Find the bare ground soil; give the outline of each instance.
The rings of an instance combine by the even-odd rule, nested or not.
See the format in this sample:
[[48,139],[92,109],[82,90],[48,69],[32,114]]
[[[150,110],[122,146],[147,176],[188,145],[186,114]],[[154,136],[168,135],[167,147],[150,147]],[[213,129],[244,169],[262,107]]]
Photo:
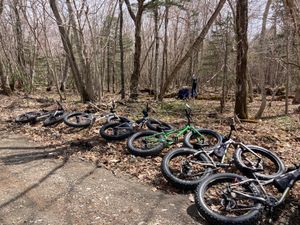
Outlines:
[[[75,158],[69,158],[67,148],[45,147],[32,142],[19,135],[12,135],[1,139],[0,144],[0,156],[1,160],[0,171],[0,224],[6,225],[17,224],[84,224],[163,224],[184,224],[196,224],[201,221],[186,196],[166,194],[160,191],[152,191],[151,187],[135,182],[134,178],[126,176],[117,176],[98,165]],[[62,152],[64,159],[56,159],[56,155]]]
[[[108,143],[98,136],[99,128],[104,120],[97,120],[93,127],[83,130],[70,129],[63,124],[49,128],[44,128],[40,124],[32,125],[18,125],[13,122],[15,117],[21,113],[38,109],[49,109],[54,108],[55,104],[52,100],[56,96],[50,93],[47,98],[40,94],[27,96],[21,93],[14,96],[8,97],[0,95],[1,104],[0,109],[0,132],[2,137],[14,137],[20,135],[39,145],[39,149],[51,149],[50,153],[46,154],[47,162],[51,158],[51,163],[63,163],[67,160],[73,172],[68,175],[68,179],[72,179],[73,183],[81,179],[79,175],[84,175],[81,169],[82,164],[98,168],[100,174],[94,175],[94,183],[103,172],[126,181],[125,186],[133,187],[141,185],[151,193],[163,196],[171,195],[171,199],[180,198],[184,203],[174,205],[180,208],[180,217],[185,219],[174,218],[173,224],[182,224],[205,223],[195,212],[192,201],[192,193],[185,193],[174,188],[165,181],[160,172],[160,165],[162,157],[169,149],[164,150],[158,157],[148,158],[134,157],[127,152],[125,142],[118,142]],[[271,106],[266,107],[265,118],[257,123],[246,123],[238,124],[238,131],[234,134],[234,138],[250,144],[259,145],[270,149],[280,156],[286,165],[300,162],[300,119],[298,106],[290,106],[289,115],[284,115],[284,101],[274,101]],[[185,102],[170,99],[162,103],[155,103],[145,96],[138,102],[119,104],[117,111],[132,118],[139,118],[145,102],[149,102],[153,109],[151,116],[161,119],[177,127],[185,123],[184,110]],[[45,161],[45,154],[37,153],[32,161],[30,157],[23,157],[20,164],[18,156],[8,157],[1,152],[1,169],[5,168],[5,172],[0,175],[6,177],[8,187],[3,189],[1,184],[0,191],[5,193],[9,190],[15,194],[24,187],[30,187],[29,183],[21,183],[28,179],[20,175],[22,170],[28,171],[28,176],[37,181],[43,179],[37,175],[43,170],[34,171],[35,166],[29,163]],[[210,128],[224,134],[228,133],[228,118],[232,117],[233,102],[228,102],[224,114],[218,114],[219,101],[201,100],[192,100],[188,102],[194,110],[193,122],[196,126]],[[299,218],[300,192],[298,183],[291,193],[285,204],[275,211],[276,219],[275,224],[298,224]],[[86,216],[86,212],[76,211],[76,209],[86,208],[97,192],[85,193],[90,197],[82,199],[83,206],[77,205],[81,202],[73,201],[68,207],[73,213],[73,207],[77,215]],[[64,104],[68,111],[81,110],[87,109],[87,105],[79,103],[77,98],[69,94],[68,99]],[[116,206],[106,205],[107,214],[104,220],[111,221],[106,223],[100,220],[97,224],[122,224],[123,219],[118,221],[113,219],[112,212]],[[143,221],[147,224],[156,223],[143,220],[143,217],[131,217],[125,213],[124,219],[128,218],[127,224],[138,224]],[[254,115],[260,105],[257,98],[253,103],[249,103],[249,114]],[[98,106],[102,113],[108,112],[108,105],[113,97],[101,102]],[[52,189],[53,193],[60,187],[52,178],[47,182],[47,187]],[[110,185],[105,185],[106,182],[100,182],[109,190],[104,194],[108,195],[111,187],[118,186],[118,179]],[[151,201],[149,208],[156,209],[159,204]],[[8,208],[7,199],[3,198],[1,204]],[[123,199],[122,203],[126,208],[131,202]],[[159,210],[152,213],[154,218],[160,217]],[[36,193],[36,198],[44,193],[42,189]],[[161,212],[166,212],[173,207],[164,207]],[[29,218],[29,212],[19,212]],[[156,224],[170,224],[162,220]],[[61,221],[66,221],[67,217],[61,217]],[[29,191],[34,193],[35,185]],[[17,217],[19,210],[13,210]],[[80,195],[84,194],[85,190],[81,190]],[[50,179],[56,170],[49,175]],[[143,205],[145,198],[139,203]],[[3,211],[2,215],[10,215]],[[6,224],[4,219],[0,223]],[[68,188],[63,190],[68,193]],[[71,221],[76,224],[76,219]],[[15,182],[20,178],[21,182]],[[10,172],[6,172],[8,167]]]

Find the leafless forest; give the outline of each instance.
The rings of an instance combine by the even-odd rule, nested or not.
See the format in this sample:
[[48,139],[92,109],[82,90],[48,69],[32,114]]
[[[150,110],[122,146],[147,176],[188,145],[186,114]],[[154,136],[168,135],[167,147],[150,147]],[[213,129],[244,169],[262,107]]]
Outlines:
[[79,94],[83,102],[92,101],[101,101],[109,92],[127,99],[137,99],[141,92],[148,92],[154,99],[161,100],[184,86],[189,86],[194,73],[198,79],[198,97],[211,90],[220,101],[221,112],[228,100],[234,99],[235,103],[234,111],[242,119],[248,119],[248,103],[253,101],[253,95],[260,96],[261,106],[253,117],[261,118],[267,103],[267,96],[286,101],[285,108],[286,113],[293,97],[293,104],[300,104],[300,6],[297,0],[244,0],[238,1],[230,0],[210,1],[185,0],[89,0],[85,1],[55,0],[0,0],[0,72],[2,93],[8,95],[16,91],[34,93],[38,88],[45,91],[55,90],[63,100],[66,90]]
[[[226,136],[229,132],[228,122],[235,118],[236,128],[231,124],[233,139],[248,144],[261,146],[274,152],[288,167],[300,161],[300,0],[0,0],[0,181],[0,224],[63,224],[56,219],[72,224],[206,224],[202,217],[190,215],[187,205],[195,204],[195,200],[190,192],[176,190],[162,175],[161,168],[163,158],[172,150],[183,147],[184,135],[189,130],[191,139],[196,133],[188,127],[207,128]],[[105,139],[100,130],[108,124],[108,115],[121,121],[122,117],[130,118],[121,129],[112,127],[111,137],[123,128],[133,133],[144,130],[145,122],[151,117],[171,125],[177,133],[162,138],[160,133],[158,143],[165,148],[157,155],[142,157],[130,154],[128,144],[125,140]],[[264,217],[260,225],[300,225],[300,181],[290,192],[284,204],[274,211],[268,211],[276,219],[271,224]],[[149,205],[134,182],[146,184],[150,194],[156,192],[158,197]],[[128,190],[135,191],[143,205],[131,206],[130,201],[135,201],[119,183],[123,179],[129,182]],[[81,122],[77,112],[90,123],[84,127],[69,126],[64,119],[73,113],[76,123]],[[167,207],[158,208],[165,195],[173,200],[178,197],[184,199],[186,206],[176,202],[173,206],[181,207],[180,212],[167,201]],[[184,100],[178,99],[179,91],[192,89],[196,83],[196,95]],[[119,211],[101,188],[103,184],[120,205]],[[116,183],[101,181],[102,169],[113,177]],[[57,124],[44,125],[45,115],[49,118],[61,117]],[[27,123],[19,123],[16,118],[29,117],[34,113],[37,117]],[[81,166],[86,160],[93,168],[92,172],[83,170]],[[159,222],[164,213],[170,213],[170,223]],[[213,149],[210,154],[220,162],[220,158]],[[147,214],[145,221],[140,220],[139,212]],[[186,216],[188,222],[179,222],[180,215]],[[178,172],[186,164],[178,160]],[[152,216],[160,219],[152,223],[147,220]],[[120,192],[112,192],[113,187],[121,187]],[[74,170],[68,178],[70,164]],[[141,145],[147,147],[148,143],[142,140]],[[60,181],[66,179],[65,189]],[[131,220],[136,214],[139,221]],[[228,156],[230,166],[234,160]],[[97,185],[91,187],[87,180]],[[256,159],[256,167],[262,161]],[[103,197],[96,198],[95,192]],[[236,143],[231,146],[241,147]],[[225,167],[220,167],[221,174]],[[236,171],[232,167],[229,172]]]

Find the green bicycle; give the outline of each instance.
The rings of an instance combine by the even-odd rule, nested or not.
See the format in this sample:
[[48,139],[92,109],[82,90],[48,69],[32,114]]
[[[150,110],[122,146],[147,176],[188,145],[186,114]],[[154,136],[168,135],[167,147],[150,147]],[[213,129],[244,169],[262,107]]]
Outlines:
[[172,145],[179,142],[180,138],[185,137],[183,142],[186,147],[190,148],[207,150],[217,146],[221,144],[223,138],[220,134],[214,131],[207,129],[198,129],[191,125],[192,114],[191,113],[191,109],[187,104],[185,109],[187,120],[187,124],[183,127],[179,129],[166,131],[162,130],[161,132],[153,131],[143,131],[136,133],[129,138],[127,142],[128,151],[133,155],[146,157],[147,156],[154,156],[159,154],[164,148]]

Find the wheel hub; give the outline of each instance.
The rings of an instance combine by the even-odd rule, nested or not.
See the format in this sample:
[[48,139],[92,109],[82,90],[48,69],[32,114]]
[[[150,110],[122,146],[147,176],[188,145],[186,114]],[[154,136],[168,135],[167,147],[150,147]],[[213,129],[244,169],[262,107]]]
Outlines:
[[185,174],[186,175],[190,175],[192,172],[192,168],[191,164],[187,161],[185,160],[182,164],[181,169],[181,173]]
[[237,204],[235,200],[226,196],[222,199],[221,200],[221,204],[225,209],[231,211],[229,210],[233,210],[236,206]]

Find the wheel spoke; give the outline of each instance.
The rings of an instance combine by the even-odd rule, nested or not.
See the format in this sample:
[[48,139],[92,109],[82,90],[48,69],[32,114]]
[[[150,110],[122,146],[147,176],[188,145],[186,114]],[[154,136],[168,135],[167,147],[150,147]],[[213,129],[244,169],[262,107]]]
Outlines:
[[212,210],[224,216],[233,217],[241,216],[250,211],[257,208],[256,205],[255,200],[246,197],[238,194],[236,192],[246,193],[249,195],[253,195],[249,189],[250,188],[243,185],[236,185],[233,187],[229,184],[235,181],[232,180],[227,182],[223,182],[219,181],[214,183],[210,185],[205,194],[205,202],[208,207]]

